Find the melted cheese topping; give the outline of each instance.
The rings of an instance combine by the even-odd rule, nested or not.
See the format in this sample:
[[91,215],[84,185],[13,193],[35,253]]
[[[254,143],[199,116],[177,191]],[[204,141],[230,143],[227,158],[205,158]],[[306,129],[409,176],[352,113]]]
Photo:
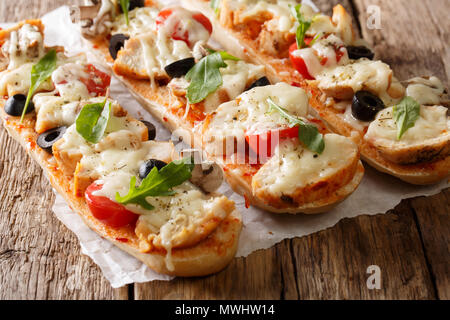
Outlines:
[[393,107],[387,108],[381,111],[370,125],[364,139],[372,140],[394,142],[400,146],[405,146],[424,143],[426,140],[441,137],[439,136],[448,135],[450,126],[450,117],[447,116],[447,108],[442,106],[421,106],[420,115],[414,126],[405,132],[400,141],[397,140],[397,126],[393,117]]
[[[115,15],[115,4],[110,0],[100,0],[101,5],[96,17],[89,23],[84,27],[82,27],[82,31],[83,35],[89,38],[94,38],[100,36],[106,36],[110,31],[112,26]],[[93,4],[92,2],[88,4]]]
[[[31,85],[31,71],[34,63],[26,63],[21,65],[15,69],[9,69],[4,71],[0,73],[0,95],[4,96],[6,95],[11,96],[15,94],[27,94]],[[52,91],[54,87],[51,79],[47,79],[37,88],[36,92],[43,91]]]
[[136,69],[141,69],[145,70],[153,84],[155,75],[160,74],[163,72],[164,67],[176,61],[191,57],[192,57],[191,51],[185,42],[165,37],[163,34],[148,33],[137,37],[140,41],[142,49],[138,54],[141,56],[133,60],[138,64],[144,64],[136,66]]
[[345,105],[345,111],[343,114],[339,114],[340,117],[348,124],[355,129],[362,132],[367,127],[371,124],[368,122],[362,121],[354,117],[352,113],[352,103],[347,101],[343,101],[339,103],[341,106]]
[[[82,105],[78,101],[74,102],[69,102],[62,97],[45,94],[38,94],[34,96],[33,100],[37,113],[35,130],[39,133],[44,132],[52,128],[63,126],[69,126],[74,123]],[[92,102],[85,102],[84,105]]]
[[360,59],[344,66],[340,66],[333,68],[329,68],[318,74],[316,77],[319,83],[319,88],[333,91],[338,96],[340,91],[342,91],[348,88],[352,90],[353,93],[364,89],[376,94],[386,103],[390,103],[391,98],[389,96],[387,92],[390,86],[393,73],[388,65],[380,61],[373,61],[366,59]]
[[255,88],[244,93],[234,100],[227,103],[222,104],[218,109],[208,128],[208,134],[215,137],[221,137],[234,136],[242,139],[246,133],[264,132],[284,126],[288,126],[288,122],[277,112],[269,113],[269,105],[267,101],[269,97],[277,104],[285,109],[291,114],[298,117],[303,117],[307,115],[308,111],[308,97],[306,93],[303,89],[289,85],[285,83],[277,83],[279,84]]
[[[335,67],[338,65],[344,65],[349,62],[348,53],[341,39],[333,35],[328,36],[328,37],[315,42],[311,47],[294,51],[292,55],[302,58],[306,65],[309,73],[311,76],[315,77],[326,69]],[[335,47],[336,48],[339,48],[343,55],[338,63]],[[323,61],[327,61],[324,64]]]
[[[9,66],[7,70],[0,72],[0,95],[6,95],[11,96],[18,93],[26,95],[28,92],[31,85],[31,72],[33,65],[38,61],[31,63],[25,63],[14,69]],[[66,57],[63,53],[59,52],[57,55],[57,64],[58,68],[55,72],[62,66],[67,63],[71,63],[77,61],[85,61],[85,57],[82,55],[71,57]],[[36,92],[47,91],[54,91],[54,85],[51,77],[43,82],[41,84],[36,90]]]
[[[241,11],[239,15],[235,14],[238,18],[240,22],[244,22],[248,19],[253,18],[257,20],[266,13],[270,13],[273,17],[264,24],[269,31],[278,31],[282,32],[295,33],[299,24],[293,16],[291,11],[290,6],[295,7],[299,1],[291,0],[266,1],[254,0],[225,0],[229,6],[234,11]],[[331,18],[325,15],[316,13],[313,8],[306,4],[302,4],[300,11],[306,20],[313,21],[307,32],[307,36],[313,36],[319,33],[330,34],[336,34],[347,44],[351,44],[353,40],[351,17],[343,16],[343,12],[339,12]]]
[[163,34],[167,37],[171,37],[173,35],[177,37],[184,38],[187,34],[187,39],[192,48],[197,42],[207,42],[210,37],[209,31],[198,21],[193,17],[194,12],[185,9],[179,6],[173,6],[165,9],[166,10],[171,10],[172,12],[164,21],[162,25],[159,26],[158,32]]
[[441,81],[436,77],[430,77],[429,79],[416,77],[408,80],[408,85],[406,91],[406,95],[411,97],[415,99],[419,104],[424,105],[439,105],[441,102],[441,98],[444,93],[444,87]]
[[[264,67],[251,64],[241,61],[226,60],[227,67],[219,69],[223,79],[223,84],[221,88],[227,93],[229,101],[230,100],[234,99],[243,92],[248,84],[264,76]],[[214,93],[209,95],[205,100],[205,112],[209,113],[217,109],[221,102],[219,90]]]
[[3,53],[8,56],[10,61],[8,69],[15,69],[27,63],[37,62],[44,54],[44,47],[42,35],[37,27],[29,24],[24,24],[19,30],[11,32],[9,40],[8,39],[2,47]]
[[277,196],[293,194],[295,190],[317,182],[326,179],[341,170],[354,160],[358,152],[357,147],[349,138],[334,134],[324,134],[325,148],[322,154],[318,155],[304,147],[294,140],[285,140],[276,148],[274,156],[257,172],[253,179],[261,185],[260,188],[265,189],[270,193]]
[[132,121],[127,117],[118,117],[112,116],[109,121],[105,134],[101,141],[96,144],[88,143],[76,130],[75,124],[68,128],[63,138],[64,140],[59,149],[69,154],[80,154],[84,157],[80,161],[84,171],[94,178],[103,177],[119,170],[136,174],[137,169],[142,162],[147,159],[147,154],[152,150],[156,150],[151,146],[155,143],[151,141],[143,142],[141,140],[143,127],[136,121]]
[[123,14],[117,17],[113,23],[112,26],[111,34],[117,34],[119,33],[129,35],[130,37],[134,37],[138,35],[146,33],[150,31],[156,30],[155,20],[159,12],[158,8],[152,7],[140,7],[142,8],[137,8],[129,12],[129,25],[126,24],[125,16]]
[[233,11],[242,10],[242,12],[239,17],[241,21],[246,21],[244,20],[248,18],[259,17],[264,13],[268,12],[272,14],[273,18],[270,22],[270,28],[286,32],[290,31],[294,28],[295,24],[294,20],[291,16],[289,6],[295,6],[297,3],[293,0],[284,1],[284,0],[277,1],[277,3],[267,1],[245,0],[234,0],[232,1],[228,1],[230,7],[234,9]]
[[181,185],[174,188],[175,195],[171,197],[158,197],[148,198],[148,200],[156,209],[139,217],[139,223],[144,222],[148,228],[160,236],[161,244],[167,251],[166,260],[166,265],[169,270],[174,270],[174,266],[171,259],[171,251],[175,241],[180,242],[189,241],[190,237],[195,238],[197,234],[202,232],[204,222],[210,219],[214,219],[222,220],[226,217],[227,213],[220,204],[221,198],[206,196],[189,182],[186,182]]
[[82,78],[86,79],[90,77],[85,71],[85,65],[82,60],[75,63],[68,63],[61,66],[56,69],[53,73],[51,77],[52,80],[61,97],[70,100],[74,100],[87,99],[91,97],[87,88],[85,84],[79,80]]

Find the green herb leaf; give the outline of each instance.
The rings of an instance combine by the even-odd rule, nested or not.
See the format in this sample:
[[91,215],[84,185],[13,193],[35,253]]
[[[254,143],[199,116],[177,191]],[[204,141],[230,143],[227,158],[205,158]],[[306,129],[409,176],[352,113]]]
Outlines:
[[217,51],[210,48],[207,48],[208,52],[211,54],[218,52],[221,56],[223,60],[227,60],[240,61],[241,59],[232,55],[229,53],[225,51]]
[[299,126],[298,134],[299,140],[310,150],[319,154],[321,154],[325,147],[323,136],[315,125],[306,123],[301,119],[295,117],[289,114],[287,110],[279,106],[270,98],[268,98],[267,101],[270,107],[269,112],[273,112],[276,111],[284,118],[289,122],[291,126]]
[[218,14],[221,0],[211,0],[210,5],[213,10],[214,8],[214,12],[217,14]]
[[291,12],[297,21],[298,21],[299,25],[296,32],[296,40],[298,49],[300,49],[306,47],[304,40],[307,30],[311,27],[312,21],[306,20],[300,10],[301,6],[301,4],[299,4],[294,7],[290,5]]
[[47,53],[39,62],[32,67],[31,74],[31,83],[24,108],[22,114],[20,122],[22,122],[29,104],[34,93],[37,88],[45,81],[50,77],[57,66],[57,56],[56,51],[53,49]]
[[186,79],[192,81],[187,89],[187,97],[190,104],[198,103],[202,101],[211,93],[215,92],[223,83],[222,76],[219,69],[227,67],[223,60],[222,56],[218,51],[203,58],[186,74]]
[[111,110],[111,106],[110,102],[105,108],[106,100],[102,103],[98,103],[85,105],[79,114],[76,120],[76,129],[79,134],[86,140],[92,143],[96,143],[100,141],[103,136],[107,126],[110,116]]
[[120,0],[120,4],[123,12],[125,16],[127,26],[128,24],[129,26],[129,9],[130,1],[128,0]]
[[155,209],[151,204],[147,202],[146,197],[167,196],[173,195],[176,193],[171,189],[181,184],[191,178],[191,174],[194,167],[191,159],[187,158],[177,161],[173,161],[159,171],[155,166],[147,177],[143,179],[140,186],[136,187],[136,177],[132,177],[130,183],[130,189],[128,194],[122,197],[119,193],[116,193],[116,201],[121,204],[131,204],[131,203],[139,205],[145,209],[150,210]]
[[393,107],[393,116],[395,121],[397,125],[397,139],[400,140],[403,135],[408,129],[413,127],[416,121],[420,115],[420,104],[415,100],[411,97],[407,96],[398,104]]
[[313,46],[316,41],[322,37],[323,33],[321,32],[317,34],[316,34],[314,38],[313,38],[309,44],[310,47]]

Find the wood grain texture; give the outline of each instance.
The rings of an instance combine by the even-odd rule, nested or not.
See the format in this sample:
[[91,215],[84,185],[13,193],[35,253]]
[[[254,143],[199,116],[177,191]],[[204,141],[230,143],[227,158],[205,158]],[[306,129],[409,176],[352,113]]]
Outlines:
[[[197,279],[177,279],[171,282],[159,281],[131,286],[130,296],[127,287],[116,290],[111,288],[99,269],[90,259],[81,254],[77,238],[52,215],[51,208],[54,197],[42,172],[0,126],[0,299],[128,299],[314,299],[321,298],[342,299],[432,299],[436,298],[449,299],[449,209],[450,189],[435,196],[406,200],[388,214],[343,220],[334,227],[306,237],[284,241],[269,250],[261,250],[245,258],[235,259],[227,269],[216,275]],[[449,53],[444,44],[449,43],[448,11],[441,9],[439,0],[421,1],[315,0],[320,8],[330,14],[333,4],[341,3],[356,16],[361,13],[358,26],[364,37],[374,45],[380,57],[394,66],[394,70],[403,78],[419,74],[434,74],[448,80]],[[27,18],[36,18],[62,4],[77,4],[83,1],[47,0],[20,0],[10,1],[0,0],[0,21],[15,21]],[[367,30],[365,22],[367,5],[376,3],[382,8],[383,31]],[[379,265],[382,273],[382,290],[368,290],[366,285],[368,265]],[[421,12],[420,22],[410,34],[411,21],[417,21],[416,12]],[[389,23],[390,15],[396,18],[396,23]],[[419,41],[420,48],[412,46]],[[402,58],[404,47],[408,50]],[[406,2],[411,6],[405,9]]]
[[[359,19],[363,37],[368,41],[373,44],[380,59],[391,65],[398,78],[404,80],[421,75],[435,75],[448,85],[448,79],[450,72],[450,52],[447,47],[450,42],[450,21],[448,17],[448,9],[450,2],[445,0],[410,1],[406,0],[387,1],[383,0],[355,0],[355,7],[360,14]],[[368,16],[367,9],[370,5],[378,6],[381,10],[381,29],[371,29],[367,27]]]
[[[305,241],[296,238],[293,242],[295,255],[298,259],[297,279],[301,298],[312,299],[318,298],[323,299],[435,299],[434,287],[421,246],[421,240],[414,221],[414,212],[409,208],[408,201],[403,201],[396,209],[385,215],[379,215],[371,217],[363,216],[356,219],[346,219],[342,221],[332,230],[308,237]],[[372,265],[380,266],[381,274],[381,290],[371,290],[365,285],[368,277],[367,268]]]
[[425,256],[431,272],[432,277],[436,285],[437,293],[437,298],[446,300],[450,299],[450,235],[450,221],[449,217],[450,211],[449,207],[450,199],[450,189],[442,193],[429,198],[424,197],[416,198],[411,201],[411,207],[415,212],[417,220],[417,225],[420,232],[425,252]]
[[[355,0],[355,9],[360,12],[359,19],[363,37],[374,46],[379,57],[391,65],[396,75],[401,81],[419,75],[434,75],[438,77],[449,87],[450,69],[450,51],[448,47],[450,40],[450,21],[448,17],[448,7],[450,2],[441,0],[418,1],[398,0],[394,1],[370,0]],[[443,299],[450,299],[450,270],[449,239],[450,221],[449,216],[450,210],[449,189],[434,197],[413,199],[409,202],[415,213],[416,223],[422,240],[426,259],[437,291],[437,297]],[[366,8],[370,5],[377,5],[381,10],[381,29],[377,30],[369,29],[367,25],[368,14]]]

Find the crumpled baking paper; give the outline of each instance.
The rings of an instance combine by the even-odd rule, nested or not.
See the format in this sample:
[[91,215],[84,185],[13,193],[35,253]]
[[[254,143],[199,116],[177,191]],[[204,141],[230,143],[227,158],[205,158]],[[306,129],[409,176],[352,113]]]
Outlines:
[[[407,184],[390,176],[378,172],[366,165],[366,173],[360,186],[348,199],[326,214],[312,215],[282,215],[269,213],[252,207],[246,209],[244,199],[233,191],[224,183],[220,191],[236,202],[237,208],[242,212],[244,224],[237,253],[237,257],[244,257],[257,250],[269,248],[284,239],[304,236],[334,226],[340,219],[355,217],[359,215],[372,215],[385,212],[395,207],[402,199],[425,195],[432,195],[438,193],[449,186],[448,180],[433,186],[420,187]],[[135,282],[146,282],[156,280],[171,280],[171,277],[155,273],[142,263],[116,247],[88,228],[77,214],[73,213],[61,196],[57,194],[53,210],[58,218],[71,230],[76,234],[79,239],[83,253],[89,256],[101,269],[114,288]],[[48,45],[63,45],[73,53],[86,51],[77,28],[70,23],[69,7],[62,7],[42,17],[46,27],[46,41]],[[123,86],[113,79],[111,87],[111,96],[115,99],[135,117],[153,122],[157,128],[157,140],[168,140],[171,135],[163,126],[154,119],[137,103]]]

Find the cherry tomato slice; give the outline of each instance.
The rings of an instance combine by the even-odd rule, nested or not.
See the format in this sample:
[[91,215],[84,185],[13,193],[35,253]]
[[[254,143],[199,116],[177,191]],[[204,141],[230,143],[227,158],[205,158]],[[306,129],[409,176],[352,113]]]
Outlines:
[[[181,25],[181,20],[177,20],[172,26],[173,30],[171,36],[175,40],[180,40],[186,42],[187,45],[191,47],[192,45],[189,40],[189,31],[183,28],[182,23]],[[212,25],[209,19],[201,13],[197,12],[192,13],[192,17],[198,22],[207,30],[210,35],[213,29]],[[160,11],[156,19],[157,28],[160,28],[173,13],[175,9],[165,9]]]
[[213,28],[213,27],[210,21],[206,16],[201,13],[198,12],[193,14],[193,18],[205,27],[205,29],[210,33],[208,34],[212,34]]
[[104,96],[106,93],[110,85],[111,79],[110,75],[99,70],[92,64],[87,64],[84,71],[88,74],[89,78],[81,78],[80,81],[84,83],[91,94],[95,94],[95,96]]
[[[289,47],[289,54],[291,62],[296,69],[302,76],[304,78],[308,80],[314,80],[315,78],[311,76],[306,65],[306,64],[302,58],[293,54],[298,48],[297,43],[295,42]],[[336,59],[337,63],[339,63],[341,59],[345,54],[345,51],[341,50],[343,47],[335,47]],[[322,66],[326,65],[328,61],[328,57],[318,57]],[[309,46],[313,38],[311,37],[305,37],[305,44]]]
[[[285,128],[277,130],[269,131],[265,133],[251,134],[244,136],[251,150],[261,156],[266,156],[271,157],[273,154],[280,140],[298,137],[298,127],[297,126],[293,127]],[[278,139],[273,139],[273,137],[277,131]]]
[[128,210],[122,205],[115,202],[106,197],[101,196],[97,196],[93,194],[94,192],[102,189],[102,185],[100,185],[94,182],[86,189],[85,196],[86,201],[90,210],[94,217],[103,223],[111,227],[118,228],[135,223],[139,216],[136,214]]
[[309,80],[314,80],[315,78],[311,76],[303,59],[303,58],[294,54],[295,51],[298,50],[297,43],[295,42],[290,46],[289,50],[289,54],[291,62],[296,70],[300,73],[303,78]]

